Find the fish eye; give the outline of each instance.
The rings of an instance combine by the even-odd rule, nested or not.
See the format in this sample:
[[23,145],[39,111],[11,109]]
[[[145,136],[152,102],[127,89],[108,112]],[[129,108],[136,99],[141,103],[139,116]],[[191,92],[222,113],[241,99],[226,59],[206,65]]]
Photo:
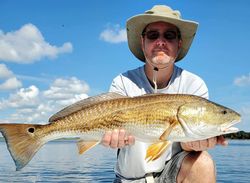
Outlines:
[[224,110],[223,109],[222,114],[227,114],[227,112],[228,111]]
[[31,127],[29,129],[28,127],[28,132],[33,133],[35,132],[35,128]]

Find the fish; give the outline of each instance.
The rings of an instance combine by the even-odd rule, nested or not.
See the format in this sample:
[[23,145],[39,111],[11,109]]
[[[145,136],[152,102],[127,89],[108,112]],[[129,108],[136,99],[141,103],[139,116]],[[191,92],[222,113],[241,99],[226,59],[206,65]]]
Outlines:
[[239,113],[231,109],[201,97],[193,95],[183,94],[149,94],[133,97],[124,96],[117,93],[109,92],[81,100],[73,104],[68,106],[51,116],[46,124],[19,124],[21,123],[10,124],[0,123],[0,131],[4,137],[9,151],[16,165],[16,170],[19,170],[26,166],[40,148],[45,144],[50,141],[62,138],[78,138],[77,146],[80,154],[84,153],[95,146],[100,143],[102,138],[106,131],[117,129],[123,129],[129,134],[133,135],[136,140],[153,144],[148,147],[145,159],[148,162],[158,159],[166,150],[172,142],[185,142],[205,139],[224,134],[237,132],[239,129],[233,126],[240,121],[241,117]]

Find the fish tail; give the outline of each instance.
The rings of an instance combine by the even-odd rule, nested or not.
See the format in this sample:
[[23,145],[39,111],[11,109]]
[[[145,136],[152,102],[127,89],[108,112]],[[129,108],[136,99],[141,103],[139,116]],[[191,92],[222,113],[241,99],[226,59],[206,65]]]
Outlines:
[[16,170],[19,170],[23,168],[32,158],[35,154],[41,147],[44,143],[46,143],[43,139],[36,134],[36,129],[43,125],[22,124],[0,124],[0,130],[5,139],[8,149],[14,161],[16,166]]

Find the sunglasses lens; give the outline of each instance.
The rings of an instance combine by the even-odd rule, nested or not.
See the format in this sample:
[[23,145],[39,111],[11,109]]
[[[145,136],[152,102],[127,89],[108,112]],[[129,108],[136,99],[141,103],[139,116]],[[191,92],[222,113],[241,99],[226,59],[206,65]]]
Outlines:
[[150,31],[146,32],[146,35],[147,39],[151,40],[155,40],[158,39],[158,38],[160,35],[158,31]]
[[176,39],[177,35],[178,34],[174,31],[168,31],[164,33],[164,38],[167,40],[172,40]]
[[[157,31],[149,31],[145,33],[145,34],[147,38],[147,39],[151,40],[155,40],[159,38],[160,37],[160,33]],[[164,34],[164,38],[167,40],[173,40],[177,38],[177,33],[174,31],[166,31]]]

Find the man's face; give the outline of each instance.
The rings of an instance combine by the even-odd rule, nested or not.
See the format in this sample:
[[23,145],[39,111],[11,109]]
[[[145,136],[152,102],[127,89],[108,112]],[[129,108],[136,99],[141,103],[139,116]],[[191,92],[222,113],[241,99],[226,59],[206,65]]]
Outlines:
[[168,23],[162,22],[155,22],[150,24],[149,24],[146,28],[145,32],[141,39],[142,49],[144,53],[145,57],[148,63],[149,62],[154,66],[163,67],[169,64],[170,63],[174,63],[175,60],[178,54],[178,51],[181,46],[181,40],[179,40],[176,26],[173,25]]

